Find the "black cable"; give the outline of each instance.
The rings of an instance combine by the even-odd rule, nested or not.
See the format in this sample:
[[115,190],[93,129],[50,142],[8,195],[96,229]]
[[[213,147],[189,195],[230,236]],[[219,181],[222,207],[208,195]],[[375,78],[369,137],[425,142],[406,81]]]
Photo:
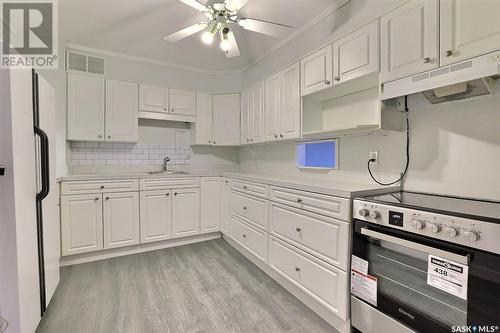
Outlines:
[[370,175],[373,180],[380,185],[384,186],[388,186],[393,185],[401,181],[406,176],[409,166],[410,154],[409,143],[410,137],[409,139],[410,133],[409,120],[407,104],[407,96],[405,96],[405,102],[406,124],[406,165],[404,170],[400,178],[392,182],[386,183],[381,182],[376,179],[374,177],[370,168],[370,163],[375,162],[375,159],[369,159],[367,164],[367,168]]

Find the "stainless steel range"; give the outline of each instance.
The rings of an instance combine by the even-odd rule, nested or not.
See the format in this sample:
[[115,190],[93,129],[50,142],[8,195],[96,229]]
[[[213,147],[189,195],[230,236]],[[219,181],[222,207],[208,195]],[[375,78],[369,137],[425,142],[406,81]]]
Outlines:
[[500,202],[494,202],[409,192],[397,192],[376,196],[356,198],[353,205],[354,230],[353,237],[353,252],[351,272],[351,299],[352,325],[360,331],[369,333],[392,332],[500,332],[500,230]]

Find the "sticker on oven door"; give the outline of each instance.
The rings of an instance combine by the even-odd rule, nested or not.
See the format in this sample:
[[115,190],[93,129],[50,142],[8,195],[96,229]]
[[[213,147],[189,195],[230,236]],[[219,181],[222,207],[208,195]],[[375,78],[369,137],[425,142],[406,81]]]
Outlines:
[[373,276],[361,273],[351,268],[351,293],[355,296],[377,306],[377,278]]
[[368,275],[368,268],[369,262],[355,255],[352,255],[351,258],[351,268],[356,271],[366,275],[367,273]]
[[468,270],[468,266],[435,256],[429,254],[428,259],[427,284],[446,292],[466,300],[467,296]]

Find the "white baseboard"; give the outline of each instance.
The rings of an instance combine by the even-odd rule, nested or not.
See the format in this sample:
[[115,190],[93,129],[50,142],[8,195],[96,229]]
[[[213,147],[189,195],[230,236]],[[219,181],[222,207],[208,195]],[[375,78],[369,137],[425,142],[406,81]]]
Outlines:
[[62,257],[60,260],[60,267],[95,261],[116,257],[140,253],[189,244],[221,238],[221,233],[219,232],[212,233],[187,237],[151,243],[141,244],[120,248],[110,249]]

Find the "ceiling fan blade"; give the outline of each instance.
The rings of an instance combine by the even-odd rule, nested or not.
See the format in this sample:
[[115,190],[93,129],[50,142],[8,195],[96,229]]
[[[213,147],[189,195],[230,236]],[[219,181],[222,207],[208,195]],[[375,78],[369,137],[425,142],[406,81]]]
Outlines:
[[199,1],[195,0],[178,0],[180,1],[187,5],[192,7],[202,12],[205,11],[209,11],[209,9],[206,5]]
[[227,35],[230,46],[229,50],[226,53],[225,51],[226,55],[227,58],[231,58],[240,56],[240,52],[234,35],[233,32],[229,32]]
[[204,23],[198,23],[183,29],[171,34],[164,37],[162,38],[165,40],[169,42],[176,42],[196,33],[206,28],[208,24]]
[[248,18],[243,18],[238,21],[239,25],[244,29],[276,37],[283,37],[287,35],[293,28],[289,26],[282,24],[276,23],[260,20]]
[[247,2],[249,0],[225,0],[225,6],[229,11],[234,12],[232,11],[237,11],[243,7]]

